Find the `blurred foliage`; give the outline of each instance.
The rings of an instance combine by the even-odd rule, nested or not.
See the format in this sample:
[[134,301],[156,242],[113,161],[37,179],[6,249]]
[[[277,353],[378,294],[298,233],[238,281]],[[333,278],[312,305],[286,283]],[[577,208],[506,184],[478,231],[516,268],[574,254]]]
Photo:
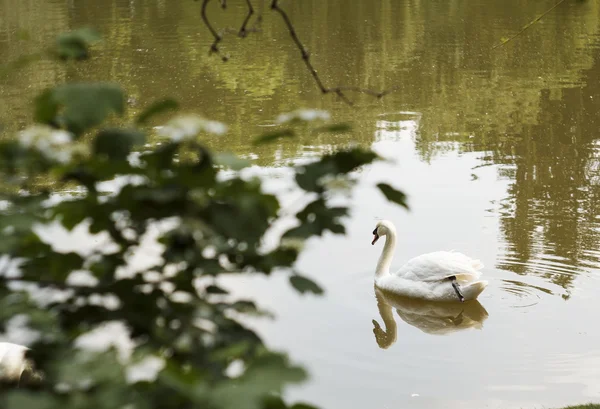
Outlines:
[[[147,129],[140,126],[156,120],[155,116],[177,108],[177,103],[167,99],[152,104],[136,119],[136,126],[116,128],[105,124],[114,115],[123,115],[125,94],[117,85],[102,83],[68,83],[47,89],[35,100],[35,124],[21,132],[18,137],[0,141],[1,207],[0,218],[2,262],[0,266],[0,331],[10,335],[16,325],[27,334],[33,362],[44,378],[0,393],[0,407],[7,409],[40,408],[199,408],[274,409],[290,407],[280,398],[284,386],[305,380],[305,370],[289,361],[285,354],[268,349],[256,333],[244,325],[244,316],[265,314],[252,300],[240,299],[221,286],[220,275],[288,273],[292,287],[301,293],[322,294],[320,286],[293,269],[303,241],[327,232],[345,234],[343,219],[348,213],[348,207],[330,205],[334,193],[327,187],[332,178],[351,182],[355,170],[379,159],[375,153],[358,147],[332,153],[292,169],[298,189],[304,190],[310,203],[292,215],[282,211],[278,197],[263,191],[261,179],[241,172],[248,163],[232,154],[210,152],[201,142],[202,135],[226,132],[224,124],[191,115],[171,119],[151,141]],[[260,143],[310,130],[315,118],[321,130],[328,117],[321,111],[295,111],[293,122],[282,121],[280,133],[258,136]],[[60,36],[58,58],[82,59],[89,55],[87,48],[96,38],[90,31],[79,31]],[[68,251],[53,235],[62,230],[93,238],[91,250],[76,241]],[[84,341],[105,331],[113,348],[94,349],[80,347]],[[296,220],[295,225],[267,244],[264,237],[284,218]],[[405,206],[404,195],[383,183],[380,190],[391,200]],[[129,348],[118,343],[113,325],[120,322],[132,342]],[[39,178],[54,179],[53,192],[35,185]],[[140,263],[150,243],[153,254]],[[308,409],[307,404],[294,404],[291,408]],[[335,133],[340,126],[325,127]]]
[[57,41],[56,53],[59,58],[65,60],[73,59],[76,60],[82,60],[88,58],[89,56],[88,50],[90,45],[100,40],[100,36],[98,32],[90,28],[83,28],[81,29],[62,34],[58,36]]

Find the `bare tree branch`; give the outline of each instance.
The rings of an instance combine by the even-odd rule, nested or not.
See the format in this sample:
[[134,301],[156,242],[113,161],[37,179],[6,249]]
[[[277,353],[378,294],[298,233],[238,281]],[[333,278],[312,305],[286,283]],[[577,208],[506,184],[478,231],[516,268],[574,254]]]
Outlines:
[[246,1],[248,8],[248,13],[239,31],[239,36],[243,38],[247,36],[247,25],[249,22],[251,18],[254,13],[254,9],[252,5],[251,0],[246,0]]
[[492,47],[492,50],[505,45],[507,43],[511,41],[515,38],[519,36],[525,31],[540,20],[546,15],[549,13],[561,4],[567,0],[561,0],[545,12],[530,22],[526,25],[518,32],[514,35],[498,44]]
[[[321,92],[324,94],[333,93],[349,105],[353,105],[353,102],[347,97],[346,92],[352,92],[365,94],[380,98],[396,90],[397,87],[381,91],[377,91],[358,87],[350,86],[326,87],[310,60],[310,54],[300,40],[288,15],[279,5],[279,0],[271,0],[271,9],[279,14],[287,28],[290,35],[294,43],[300,52],[302,59]],[[235,33],[234,29],[225,29],[221,32],[217,32],[213,26],[209,22],[206,12],[207,5],[212,0],[203,0],[201,14],[204,23],[211,33],[214,39],[210,47],[210,53],[220,53],[218,45],[223,39],[223,33]],[[249,29],[247,27],[251,19],[255,12],[251,0],[245,0],[248,8],[248,12],[237,34],[241,38],[245,38],[249,32],[259,31],[257,27],[261,21],[261,16],[257,16],[255,27]],[[226,8],[226,0],[220,0],[222,8]],[[229,59],[225,56],[220,56],[224,62]]]
[[345,91],[350,91],[374,96],[380,98],[396,89],[392,89],[383,91],[377,91],[356,87],[338,87],[330,88],[326,87],[320,78],[316,70],[310,61],[310,55],[300,40],[288,15],[279,5],[279,0],[272,0],[271,9],[279,13],[287,28],[292,39],[300,51],[303,60],[317,85],[323,94],[334,93],[349,105],[353,105],[352,101],[346,96]]
[[[219,51],[218,45],[223,39],[222,35],[217,32],[210,23],[208,18],[206,12],[207,7],[211,0],[203,0],[201,10],[201,17],[204,23],[211,33],[214,39],[214,40],[210,47],[210,53],[215,53],[220,54],[220,49]],[[221,0],[221,7],[226,9],[226,0]],[[221,56],[222,60],[225,62],[229,59],[225,56]]]
[[[248,7],[248,13],[240,29],[238,30],[227,28],[224,29],[219,32],[212,26],[207,16],[207,7],[211,0],[203,0],[201,10],[201,16],[204,23],[212,35],[214,39],[213,43],[211,44],[209,52],[212,53],[220,54],[219,44],[223,39],[223,35],[226,33],[235,34],[242,38],[246,37],[251,32],[259,32],[258,24],[260,24],[261,19],[260,15],[257,19],[255,26],[251,28],[246,28],[252,16],[255,12],[250,0],[246,0]],[[226,0],[220,0],[221,9],[227,9],[227,4]],[[221,58],[224,62],[228,61],[228,57],[221,54]]]

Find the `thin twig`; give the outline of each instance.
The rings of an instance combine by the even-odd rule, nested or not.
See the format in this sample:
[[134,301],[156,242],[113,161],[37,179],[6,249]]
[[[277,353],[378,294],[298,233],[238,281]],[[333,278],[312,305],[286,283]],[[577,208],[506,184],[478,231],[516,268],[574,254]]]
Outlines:
[[303,59],[321,91],[325,93],[329,92],[320,79],[316,71],[310,62],[310,56],[308,52],[304,46],[299,39],[293,26],[287,14],[284,10],[280,8],[278,4],[278,0],[272,0],[271,8],[280,14],[284,22],[288,29],[290,35],[293,41],[301,52],[302,59]]
[[246,0],[246,1],[248,8],[248,14],[247,14],[243,23],[239,31],[239,36],[243,38],[247,36],[247,29],[246,27],[254,13],[254,9],[252,5],[251,0]]
[[[222,41],[223,37],[214,29],[209,20],[207,16],[206,11],[208,5],[211,0],[203,0],[202,4],[201,13],[201,17],[204,23],[211,33],[214,39],[214,40],[210,47],[210,53],[215,53],[220,54],[220,51],[217,45]],[[221,7],[226,8],[226,0],[221,0]],[[221,56],[223,61],[227,61],[229,59],[225,56]]]
[[541,19],[561,4],[567,0],[561,0],[545,12],[529,23],[524,27],[517,33],[511,37],[496,45],[492,47],[492,50],[502,46],[511,41],[515,38],[519,36],[530,27]]
[[380,98],[392,92],[394,89],[387,90],[378,92],[373,90],[356,87],[338,87],[330,88],[326,87],[320,78],[316,70],[310,61],[310,55],[300,40],[288,15],[279,5],[279,0],[272,0],[271,9],[278,12],[284,22],[293,41],[299,50],[302,58],[305,64],[319,88],[323,94],[334,93],[349,105],[353,105],[352,101],[346,96],[345,91],[350,91],[374,96]]

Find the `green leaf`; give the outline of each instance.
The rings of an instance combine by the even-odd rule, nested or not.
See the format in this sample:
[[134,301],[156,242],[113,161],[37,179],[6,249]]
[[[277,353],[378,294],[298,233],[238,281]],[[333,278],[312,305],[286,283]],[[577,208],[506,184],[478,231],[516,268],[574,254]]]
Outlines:
[[136,123],[137,125],[141,125],[146,123],[150,119],[155,116],[164,112],[175,110],[179,108],[179,103],[173,99],[169,98],[165,98],[154,102],[141,113],[137,116]]
[[250,342],[246,341],[236,343],[232,343],[226,347],[215,351],[212,355],[212,359],[217,360],[226,360],[230,361],[232,358],[235,359],[243,356],[250,351],[252,346]]
[[124,376],[124,367],[118,363],[116,350],[112,348],[104,352],[96,353],[80,351],[74,350],[68,358],[59,363],[55,369],[58,373],[60,377],[57,381],[65,383],[69,385],[75,385],[83,379],[89,379],[91,385],[114,381],[115,383],[110,386],[112,393],[118,393],[119,389],[126,390],[119,383],[125,381]]
[[340,219],[347,215],[347,208],[343,207],[328,207],[324,199],[320,198],[308,204],[302,211],[297,214],[297,218],[300,222],[299,226],[289,230],[284,234],[283,238],[293,238],[306,239],[314,235],[321,236],[327,229],[335,234],[341,234],[345,233],[345,228]]
[[180,144],[176,142],[168,142],[161,145],[149,152],[142,155],[142,159],[152,168],[157,169],[168,169],[172,167],[174,158],[177,154]]
[[108,229],[111,223],[111,221],[106,218],[99,216],[101,215],[96,215],[93,220],[91,224],[89,226],[89,232],[92,234],[99,234],[103,231],[109,230]]
[[35,104],[34,117],[35,121],[51,125],[55,125],[55,120],[59,109],[59,105],[54,97],[54,93],[53,89],[46,89],[40,94],[35,98]]
[[51,247],[43,243],[34,243],[30,246],[20,248],[21,255],[29,257],[20,267],[24,277],[45,280],[54,280],[63,281],[73,271],[81,269],[84,262],[83,258],[78,254],[73,252],[65,253],[57,253],[52,251]]
[[379,183],[377,186],[389,201],[393,202],[402,206],[407,209],[409,209],[409,207],[406,200],[407,196],[402,192],[395,189],[389,185],[385,183]]
[[[85,200],[64,200],[53,207],[52,212],[53,216],[60,219],[61,223],[66,229],[70,231],[88,217],[90,217],[89,209]],[[98,218],[98,215],[94,216]]]
[[[35,120],[44,123],[54,126],[63,126],[77,136],[92,127],[101,124],[111,112],[120,115],[124,114],[124,95],[121,89],[116,85],[107,83],[76,83],[62,85],[52,89],[45,90],[35,101]],[[61,115],[57,114],[61,111]]]
[[259,311],[256,305],[253,301],[244,300],[240,300],[235,302],[229,306],[232,309],[238,312],[243,313],[253,314]]
[[268,395],[264,400],[261,409],[289,409],[289,408],[285,403],[281,397],[276,395]]
[[311,293],[319,295],[323,294],[323,289],[311,280],[303,276],[297,275],[292,275],[289,280],[292,286],[299,292],[303,294],[306,293]]
[[288,267],[294,264],[298,256],[298,250],[294,248],[284,248],[280,247],[269,253],[265,254],[264,261],[260,266],[263,271],[267,273],[271,272],[273,268],[280,267]]
[[249,160],[243,159],[231,153],[218,153],[213,155],[213,160],[215,164],[230,168],[231,169],[237,171],[249,166],[251,163]]
[[8,395],[6,399],[7,408],[25,408],[48,409],[53,409],[57,407],[59,403],[56,397],[48,393],[43,392],[34,394],[23,391],[15,391]]
[[[262,236],[271,225],[271,219],[276,217],[279,207],[279,203],[276,197],[262,192],[260,183],[256,180],[246,181],[236,178],[220,183],[211,202],[203,210],[203,222],[210,224],[211,228],[222,237],[235,240],[252,248],[260,242]],[[235,257],[241,260],[242,255],[238,254]]]
[[305,403],[301,403],[301,402],[293,405],[290,409],[319,409],[316,407]]
[[286,129],[280,130],[265,133],[257,137],[253,142],[254,145],[260,145],[270,143],[282,138],[286,138],[293,137],[296,135],[294,131],[290,129]]
[[93,153],[100,156],[104,156],[111,160],[125,160],[135,145],[142,145],[145,141],[145,135],[141,132],[135,129],[107,129],[99,132],[96,136],[93,143]]
[[83,28],[66,33],[60,34],[57,38],[57,54],[60,59],[67,60],[71,59],[80,60],[88,58],[89,54],[88,48],[92,44],[100,40],[100,36],[98,32],[91,28]]
[[373,151],[360,148],[352,148],[352,149],[340,151],[334,154],[324,156],[321,160],[299,168],[296,175],[296,181],[301,188],[310,192],[322,192],[324,189],[320,182],[321,178],[327,175],[336,176],[342,174],[347,174],[361,166],[371,163],[379,158]]
[[325,159],[335,164],[339,173],[345,174],[355,170],[359,167],[371,163],[379,157],[372,151],[356,147],[348,150],[338,152]]
[[267,395],[280,393],[285,384],[302,382],[306,377],[306,373],[300,368],[290,365],[284,355],[268,353],[253,360],[242,376],[229,382],[221,382],[211,389],[210,394],[216,407],[243,409],[260,409]]
[[228,291],[225,290],[215,285],[209,285],[205,290],[207,294],[228,294]]

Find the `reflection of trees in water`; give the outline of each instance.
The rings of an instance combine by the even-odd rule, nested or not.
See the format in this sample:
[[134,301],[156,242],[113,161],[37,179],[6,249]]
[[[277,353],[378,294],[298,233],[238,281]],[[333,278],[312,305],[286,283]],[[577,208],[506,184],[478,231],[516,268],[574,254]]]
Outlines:
[[596,218],[600,213],[600,190],[598,169],[600,129],[600,86],[597,80],[600,76],[600,57],[597,57],[590,68],[582,76],[585,86],[563,89],[558,95],[549,90],[543,90],[540,97],[538,123],[525,126],[521,134],[503,147],[491,146],[492,154],[489,159],[493,162],[508,163],[514,180],[509,189],[509,197],[503,202],[501,212],[501,228],[508,244],[507,259],[499,262],[499,267],[523,274],[534,272],[565,288],[570,287],[577,271],[568,266],[584,267],[597,266],[600,260],[596,250],[600,242],[599,228]]
[[[263,4],[264,20],[260,32],[242,40],[228,34],[220,48],[232,57],[227,64],[205,52],[212,39],[200,22],[198,2],[160,2],[146,0],[83,0],[73,3],[55,4],[50,11],[38,5],[47,3],[40,0],[28,0],[14,4],[0,3],[3,20],[0,24],[0,32],[14,44],[18,32],[34,33],[28,48],[35,48],[62,30],[88,24],[97,26],[105,37],[93,61],[67,71],[70,77],[114,80],[125,84],[130,94],[148,100],[169,95],[179,99],[183,106],[231,123],[233,131],[228,144],[238,151],[249,150],[247,122],[249,118],[272,118],[282,111],[304,106],[335,108],[339,116],[369,122],[383,110],[395,110],[401,105],[426,114],[423,141],[448,132],[477,132],[481,138],[485,131],[511,132],[504,124],[515,126],[514,132],[520,132],[521,124],[535,124],[540,90],[551,84],[578,83],[580,70],[590,66],[589,42],[597,38],[600,6],[595,2],[570,2],[544,18],[544,22],[510,45],[492,52],[491,46],[546,9],[548,4],[510,0],[466,4],[462,1],[430,2],[416,0],[375,2],[364,0],[355,2],[310,0],[285,4],[299,34],[312,54],[315,66],[325,82],[385,89],[395,84],[400,90],[379,104],[366,97],[361,100],[367,107],[358,119],[355,110],[341,107],[320,95],[279,20]],[[36,66],[29,69],[11,87],[22,90],[23,95],[12,95],[8,107],[28,105],[33,96],[50,81],[34,81],[55,71],[65,74],[63,66],[43,67]],[[209,12],[217,27],[239,27],[245,12],[245,2],[232,2],[226,12],[220,10],[217,2],[211,2]],[[293,157],[298,147],[292,142],[282,147]],[[369,143],[371,135],[361,131],[358,136],[364,143]],[[12,47],[7,59],[19,55],[19,47]],[[425,156],[433,151],[424,147],[422,151]],[[261,0],[254,3],[261,10]],[[49,15],[54,24],[47,25]],[[0,40],[0,49],[6,45]]]
[[[240,41],[231,35],[222,44],[223,52],[232,55],[228,64],[206,54],[211,39],[200,23],[198,2],[157,2],[149,0],[86,0],[48,5],[41,0],[0,3],[0,50],[7,61],[37,49],[63,29],[92,24],[104,34],[104,42],[96,48],[92,62],[65,66],[38,62],[1,82],[2,121],[10,130],[29,120],[31,98],[58,78],[120,81],[132,96],[148,101],[168,95],[179,99],[184,107],[231,124],[231,134],[208,143],[244,154],[255,153],[262,165],[296,157],[308,151],[354,142],[372,144],[377,114],[405,109],[422,113],[416,144],[421,157],[428,160],[444,149],[457,149],[488,152],[488,162],[507,165],[500,171],[514,180],[500,217],[512,257],[523,263],[549,253],[578,266],[597,262],[594,250],[597,239],[594,223],[598,208],[598,167],[596,144],[600,106],[597,53],[600,35],[600,2],[567,2],[511,44],[491,52],[490,47],[548,8],[547,3],[512,0],[476,2],[382,1],[355,1],[350,8],[344,0],[314,0],[285,4],[298,32],[312,54],[315,67],[326,82],[380,88],[398,85],[399,91],[378,102],[364,96],[360,110],[336,104],[320,95],[278,19],[270,17],[266,6],[262,32]],[[267,128],[248,127],[301,105],[333,110],[336,118],[354,121],[356,132],[331,136],[310,135],[263,147],[251,147],[250,137]],[[218,2],[212,2],[210,13],[218,27],[238,27],[245,14],[245,4],[232,2],[227,12],[219,11]],[[573,276],[557,273],[547,277],[566,288]],[[513,263],[505,267],[519,273],[530,272],[530,267]],[[141,108],[133,105],[129,116]]]
[[[457,54],[458,46],[450,41],[447,48],[435,48],[440,55],[422,54],[428,65],[438,63],[434,72],[437,82],[429,80],[418,85],[429,90],[431,95],[425,106],[417,146],[423,159],[428,160],[445,150],[486,151],[485,163],[504,164],[498,172],[514,181],[509,190],[509,197],[502,203],[501,222],[508,246],[506,258],[498,265],[520,274],[535,273],[565,288],[570,286],[578,267],[597,265],[600,260],[595,250],[599,240],[595,219],[598,213],[598,151],[595,142],[599,135],[600,88],[597,84],[599,76],[597,50],[599,46],[598,4],[587,3],[585,14],[575,3],[553,16],[546,26],[570,27],[566,36],[560,39],[539,28],[525,38],[520,38],[515,46],[496,55],[487,49],[475,50],[466,46]],[[471,21],[477,32],[487,35],[495,30],[485,30],[472,15]],[[576,15],[586,20],[585,27],[577,22]],[[474,59],[476,51],[483,53]]]

